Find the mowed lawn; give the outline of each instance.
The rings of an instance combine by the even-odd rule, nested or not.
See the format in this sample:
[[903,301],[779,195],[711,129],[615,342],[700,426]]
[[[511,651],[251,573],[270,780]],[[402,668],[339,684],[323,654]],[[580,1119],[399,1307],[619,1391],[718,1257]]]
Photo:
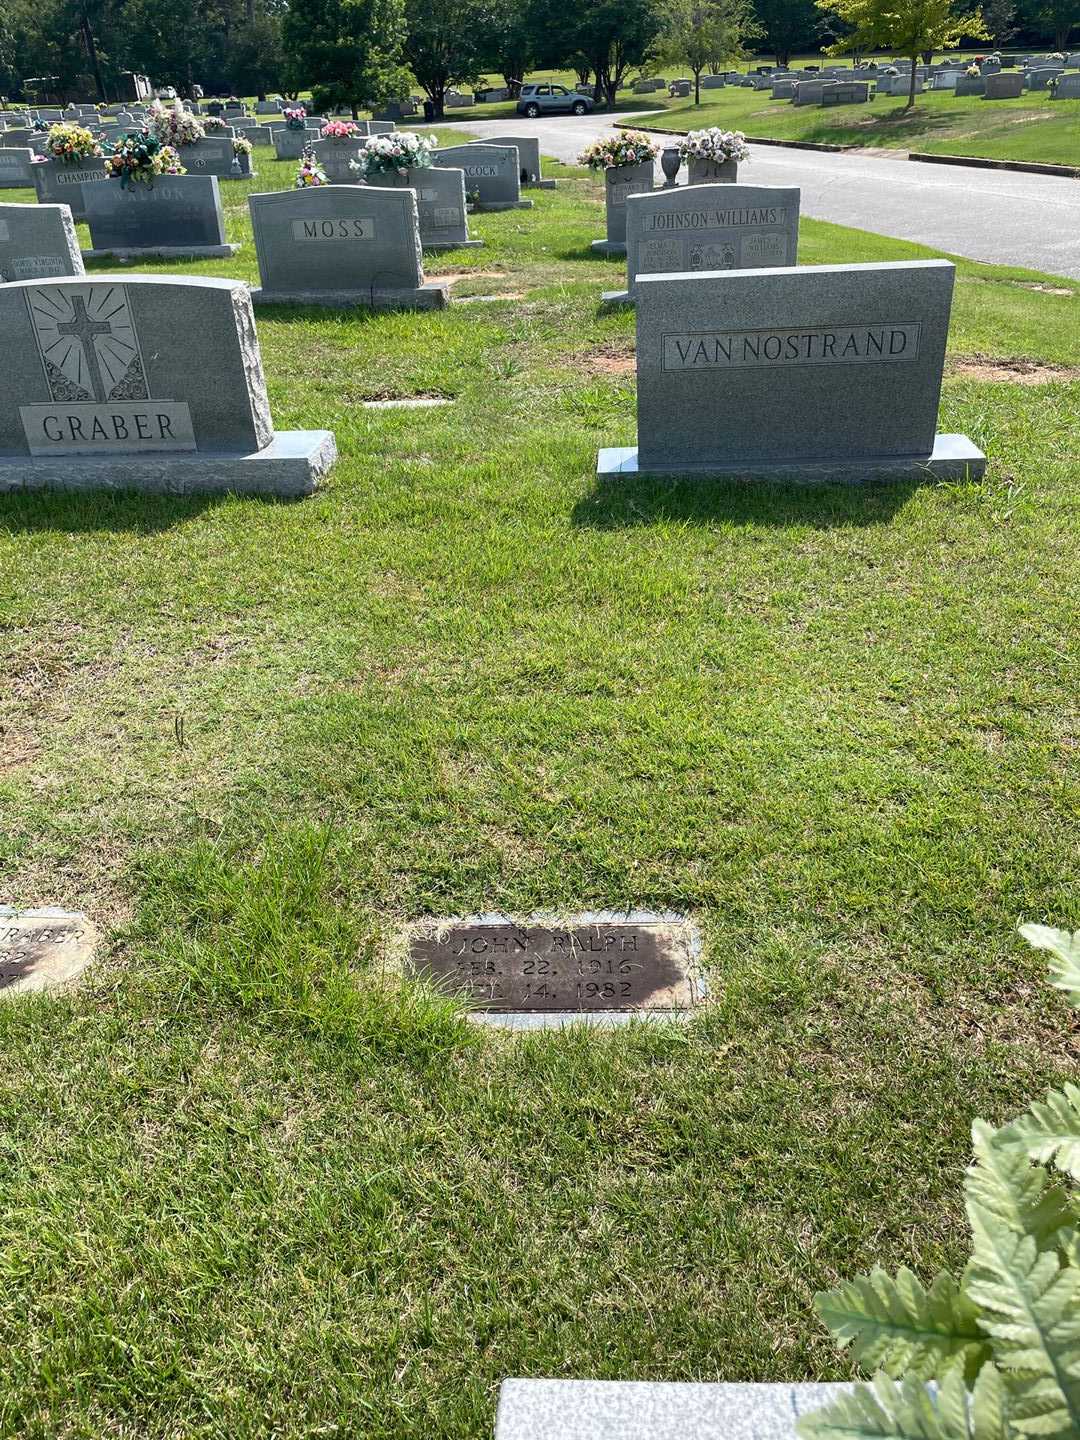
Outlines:
[[[958,98],[950,92],[925,92],[917,96],[916,108],[907,111],[905,98],[881,96],[863,105],[838,107],[794,106],[786,101],[772,101],[770,93],[726,85],[721,91],[702,91],[702,103],[670,98],[664,93],[636,96],[629,91],[620,93],[618,111],[640,113],[642,125],[681,133],[712,126],[740,129],[752,137],[830,144],[895,148],[1024,162],[1080,166],[1080,100],[1052,100],[1048,92],[1027,93],[1014,100],[990,102],[976,96]],[[514,105],[499,102],[462,111],[462,118],[513,117]],[[686,70],[667,68],[666,79]]]
[[[15,1437],[368,1437],[382,1440],[485,1440],[505,1375],[797,1380],[847,1373],[810,1311],[812,1292],[877,1260],[929,1275],[965,1256],[960,1185],[974,1115],[1002,1121],[1045,1084],[1075,1077],[1080,1036],[1013,927],[1026,918],[1077,926],[1076,511],[1080,465],[1080,283],[960,263],[940,429],[966,432],[993,457],[984,482],[856,488],[594,480],[597,448],[634,442],[633,316],[597,308],[623,271],[589,251],[604,222],[598,182],[550,164],[561,189],[537,193],[535,210],[475,218],[485,249],[440,256],[431,273],[465,274],[454,293],[503,297],[428,314],[259,313],[259,332],[277,426],[333,428],[342,459],[321,494],[300,503],[61,494],[0,497],[0,901],[84,906],[106,933],[101,958],[73,994],[0,1005],[0,1434]],[[396,979],[399,927],[419,915],[633,906],[685,910],[703,925],[712,1003],[688,1025],[523,1036],[474,1031],[453,1007]],[[223,185],[236,259],[176,270],[256,278],[244,193],[289,184],[294,167],[257,156],[258,180]],[[901,259],[930,253],[910,244],[804,221],[804,263]],[[364,408],[364,400],[421,395],[453,401],[425,411]]]

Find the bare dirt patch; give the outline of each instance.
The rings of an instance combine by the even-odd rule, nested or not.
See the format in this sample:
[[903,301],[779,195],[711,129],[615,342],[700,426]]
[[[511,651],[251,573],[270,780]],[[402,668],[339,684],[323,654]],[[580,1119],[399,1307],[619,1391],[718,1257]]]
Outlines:
[[508,273],[504,271],[494,270],[470,270],[454,272],[438,272],[431,270],[425,270],[426,278],[453,285],[463,281],[471,280],[490,279],[500,280],[509,278]]
[[587,374],[602,375],[623,375],[636,373],[636,354],[634,348],[627,344],[613,343],[605,345],[576,357],[576,367]]
[[1053,286],[1037,282],[1018,282],[1014,282],[1020,288],[1060,296],[1075,297],[1077,292],[1071,288]]
[[977,355],[952,357],[947,364],[947,374],[986,382],[1009,383],[1031,386],[1080,380],[1080,367],[1047,364],[1024,357],[1006,358]]

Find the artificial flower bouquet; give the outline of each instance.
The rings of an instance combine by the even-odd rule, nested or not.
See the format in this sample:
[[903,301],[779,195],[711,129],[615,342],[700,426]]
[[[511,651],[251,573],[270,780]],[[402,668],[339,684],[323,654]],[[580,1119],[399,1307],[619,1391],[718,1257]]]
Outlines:
[[296,131],[305,129],[307,113],[305,107],[298,105],[287,107],[282,112],[285,123],[287,129]]
[[200,118],[205,134],[219,133],[223,132],[229,128],[225,120],[218,115],[209,115]]
[[412,169],[430,167],[432,163],[432,153],[437,147],[437,140],[412,132],[402,131],[369,138],[357,161],[350,162],[350,167],[365,177],[382,174],[396,173],[404,177]]
[[103,152],[98,138],[88,129],[78,124],[70,122],[54,123],[49,129],[45,148],[49,157],[60,162],[73,164],[101,156]]
[[361,133],[358,125],[351,121],[345,121],[331,120],[322,126],[320,133],[322,138],[336,140],[353,140],[359,138]]
[[312,155],[305,155],[301,159],[296,178],[294,188],[301,189],[330,184],[325,172]]
[[149,122],[150,128],[160,143],[177,148],[195,143],[204,137],[205,129],[202,119],[184,108],[179,98],[172,107],[166,107],[159,101],[152,102],[149,108]]
[[179,155],[174,147],[162,145],[155,134],[148,130],[130,132],[112,146],[106,157],[105,166],[109,178],[119,179],[122,188],[128,188],[136,182],[152,186],[155,179],[162,174],[182,174],[187,172],[179,163]]
[[743,132],[722,130],[718,126],[689,132],[682,139],[678,147],[680,157],[685,163],[693,159],[720,165],[730,161],[741,162],[750,160],[750,150]]
[[232,145],[233,154],[236,156],[243,155],[250,155],[253,150],[253,143],[245,137],[238,136],[233,138]]
[[659,149],[645,133],[629,131],[614,134],[595,141],[585,149],[579,157],[579,163],[592,169],[601,170],[642,163],[655,160]]

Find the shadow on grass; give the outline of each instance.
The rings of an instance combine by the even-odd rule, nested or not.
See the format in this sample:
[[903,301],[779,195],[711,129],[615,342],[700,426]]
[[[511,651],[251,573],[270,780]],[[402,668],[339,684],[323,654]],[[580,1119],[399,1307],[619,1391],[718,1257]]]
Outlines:
[[[0,495],[0,532],[28,534],[51,531],[74,533],[106,532],[148,534],[163,532],[193,519],[231,498],[225,494],[213,493],[178,496],[127,490],[120,491],[100,490],[75,491],[53,490],[25,490]],[[246,495],[240,498],[279,502],[281,497]]]
[[593,492],[579,500],[570,517],[573,527],[606,530],[630,528],[668,522],[705,525],[726,524],[825,529],[875,526],[889,522],[921,484],[918,480],[868,484],[802,485],[773,480],[740,481],[687,478],[660,479],[625,476],[597,482]]

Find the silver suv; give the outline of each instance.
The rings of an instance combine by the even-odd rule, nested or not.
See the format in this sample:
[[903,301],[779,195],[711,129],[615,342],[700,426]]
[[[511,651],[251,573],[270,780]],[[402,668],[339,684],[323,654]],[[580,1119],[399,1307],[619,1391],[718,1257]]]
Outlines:
[[570,90],[558,83],[547,82],[522,85],[516,108],[517,113],[533,119],[543,114],[570,113],[580,116],[590,112],[594,107],[594,99]]

